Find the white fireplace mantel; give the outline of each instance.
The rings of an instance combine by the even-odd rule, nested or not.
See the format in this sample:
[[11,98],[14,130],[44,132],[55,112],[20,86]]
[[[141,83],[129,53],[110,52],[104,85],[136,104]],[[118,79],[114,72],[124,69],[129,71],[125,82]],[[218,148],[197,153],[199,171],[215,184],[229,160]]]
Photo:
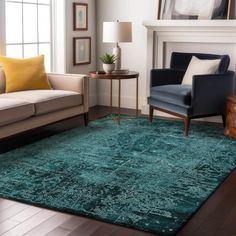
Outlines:
[[[193,43],[200,44],[204,43],[221,44],[230,44],[236,46],[236,20],[153,20],[151,21],[144,21],[143,24],[147,29],[147,87],[146,91],[147,97],[149,96],[150,80],[150,70],[153,68],[164,68],[165,52],[165,47],[166,43]],[[143,113],[147,113],[147,104],[143,106],[142,111]]]
[[150,30],[161,32],[169,32],[167,31],[178,32],[184,31],[193,32],[216,32],[214,31],[221,32],[230,32],[235,31],[236,24],[236,20],[152,20],[150,21],[145,21],[144,20],[143,25]]
[[155,20],[151,21],[146,21],[142,24],[148,29],[148,60],[152,59],[152,63],[151,67],[163,68],[163,62],[164,44],[170,42],[176,42],[207,43],[236,44],[236,20]]

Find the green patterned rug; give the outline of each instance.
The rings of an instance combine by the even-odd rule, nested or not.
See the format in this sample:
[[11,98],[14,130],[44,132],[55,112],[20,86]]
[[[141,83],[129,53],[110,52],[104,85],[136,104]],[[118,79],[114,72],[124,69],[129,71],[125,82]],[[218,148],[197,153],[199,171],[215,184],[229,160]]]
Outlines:
[[87,128],[83,127],[62,133],[4,154],[0,155],[0,197],[12,199],[43,207],[93,218],[134,228],[166,235],[175,234],[188,220],[236,166],[236,142],[223,136],[223,128],[210,125],[191,125],[190,137],[183,136],[183,124],[180,122],[156,120],[151,124],[145,118],[122,120],[120,127],[112,120],[103,119],[91,122]]

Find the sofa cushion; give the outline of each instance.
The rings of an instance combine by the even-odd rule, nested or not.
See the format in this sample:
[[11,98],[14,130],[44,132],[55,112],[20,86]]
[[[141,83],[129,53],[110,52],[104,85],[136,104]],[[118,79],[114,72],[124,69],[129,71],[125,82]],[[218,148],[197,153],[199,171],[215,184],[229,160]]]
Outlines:
[[186,105],[190,106],[191,104],[191,96],[192,86],[190,85],[165,85],[161,86],[152,87],[150,97],[153,99],[159,100],[165,102],[178,105]]
[[0,97],[11,98],[15,98],[23,100],[34,104],[35,108],[35,115],[40,115],[48,113],[55,111],[64,109],[80,105],[82,104],[82,95],[78,93],[70,91],[58,90],[30,90],[28,91],[22,91],[10,93],[1,94]]
[[44,62],[44,55],[34,57],[25,59],[11,58],[0,56],[0,63],[3,65],[4,71],[6,78],[6,91],[7,93],[11,92],[31,90],[38,89],[51,89],[51,87],[47,77],[47,74],[45,73]]
[[[26,119],[34,115],[35,111],[34,109],[34,105],[25,101],[14,99],[0,98],[0,126],[6,125],[9,124]],[[1,98],[1,94],[0,96]]]

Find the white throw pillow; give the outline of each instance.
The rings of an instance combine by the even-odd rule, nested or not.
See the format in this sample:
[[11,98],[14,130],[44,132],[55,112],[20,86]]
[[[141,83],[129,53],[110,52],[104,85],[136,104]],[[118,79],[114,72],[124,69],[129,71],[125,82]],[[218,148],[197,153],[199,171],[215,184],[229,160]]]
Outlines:
[[192,85],[192,79],[194,75],[214,74],[217,72],[221,60],[220,59],[214,60],[201,60],[194,56],[193,56],[190,62],[186,72],[183,79],[182,84]]

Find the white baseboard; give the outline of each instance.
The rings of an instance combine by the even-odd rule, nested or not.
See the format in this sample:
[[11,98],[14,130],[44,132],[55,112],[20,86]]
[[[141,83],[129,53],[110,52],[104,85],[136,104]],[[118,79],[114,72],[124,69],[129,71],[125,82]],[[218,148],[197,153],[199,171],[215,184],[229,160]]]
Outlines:
[[[154,110],[154,116],[166,117],[170,118],[174,118],[175,117],[171,115],[160,111]],[[146,115],[150,114],[149,113],[149,105],[143,105],[142,107],[141,114]]]
[[[203,118],[197,119],[195,120],[210,122],[218,123],[222,123],[222,119],[221,116],[216,116],[214,117]],[[176,117],[169,114],[155,110],[154,111],[154,116],[157,116],[170,118],[174,118]],[[142,108],[141,113],[145,115],[148,115],[149,113],[149,105],[145,104],[147,105],[143,105]]]

